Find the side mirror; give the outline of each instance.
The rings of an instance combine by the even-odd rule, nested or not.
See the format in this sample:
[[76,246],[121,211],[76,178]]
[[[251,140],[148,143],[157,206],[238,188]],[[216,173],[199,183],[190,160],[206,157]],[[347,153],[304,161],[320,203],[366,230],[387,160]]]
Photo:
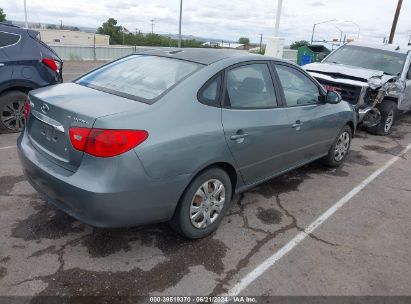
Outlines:
[[342,101],[342,98],[340,94],[334,91],[328,91],[326,95],[326,102],[330,104],[337,104]]

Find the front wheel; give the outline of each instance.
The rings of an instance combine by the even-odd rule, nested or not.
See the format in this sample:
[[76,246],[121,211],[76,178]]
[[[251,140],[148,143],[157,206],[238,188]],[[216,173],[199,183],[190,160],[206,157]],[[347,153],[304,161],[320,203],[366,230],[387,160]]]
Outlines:
[[328,166],[334,168],[339,166],[343,163],[347,156],[349,152],[350,147],[352,138],[352,131],[350,126],[346,125],[340,132],[330,149],[327,156],[322,159],[323,163]]
[[185,237],[191,239],[199,239],[207,236],[217,229],[229,206],[232,195],[232,187],[230,179],[226,172],[219,168],[215,167],[207,170],[199,174],[190,184],[183,195],[171,221],[171,226],[179,233]]
[[384,100],[381,104],[377,106],[377,107],[381,114],[381,119],[380,123],[375,126],[371,127],[367,129],[369,133],[377,135],[382,135],[380,136],[389,135],[392,131],[392,127],[394,124],[396,119],[397,105],[396,103],[390,100]]

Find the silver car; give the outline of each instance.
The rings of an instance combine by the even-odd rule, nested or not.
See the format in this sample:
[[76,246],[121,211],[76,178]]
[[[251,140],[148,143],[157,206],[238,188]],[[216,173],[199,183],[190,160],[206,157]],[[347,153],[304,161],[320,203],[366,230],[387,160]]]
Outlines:
[[119,227],[167,221],[181,234],[192,239],[207,236],[217,228],[228,208],[233,195],[246,190],[283,173],[318,159],[331,166],[339,166],[347,155],[356,126],[356,112],[334,92],[326,92],[318,82],[294,64],[268,57],[224,50],[204,49],[171,49],[166,50],[154,50],[128,56],[100,67],[72,82],[40,89],[30,92],[26,115],[27,125],[18,140],[19,155],[27,179],[46,200],[79,220],[98,227]]
[[401,47],[397,45],[388,45],[366,44],[354,42],[338,48],[320,63],[305,64],[304,69],[319,81],[327,90],[339,92],[344,100],[351,103],[358,113],[359,121],[370,133],[378,135],[387,135],[391,133],[395,122],[401,112],[411,111],[411,47]]

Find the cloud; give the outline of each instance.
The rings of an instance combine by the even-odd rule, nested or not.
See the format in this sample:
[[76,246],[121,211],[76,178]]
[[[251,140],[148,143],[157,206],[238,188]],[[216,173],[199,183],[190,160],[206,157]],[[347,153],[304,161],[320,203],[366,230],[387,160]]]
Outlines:
[[[383,37],[388,37],[397,1],[353,0],[314,1],[288,0],[283,2],[283,10],[280,27],[280,35],[286,39],[286,43],[290,43],[295,40],[310,40],[313,24],[326,20],[336,19],[340,21],[316,26],[315,39],[328,39],[339,38],[339,32],[336,27],[341,28],[348,37],[356,37],[358,33],[358,27],[346,20],[353,21],[361,27],[361,40],[381,42]],[[117,19],[120,25],[133,30],[137,28],[144,32],[151,32],[151,19],[155,19],[154,31],[158,33],[178,33],[179,0],[120,0],[116,1],[108,0],[96,0],[92,1],[76,0],[54,0],[45,5],[43,0],[31,0],[27,3],[29,21],[59,24],[62,19],[63,24],[93,27],[97,28],[110,17]],[[234,2],[215,0],[184,0],[183,5],[183,34],[229,40],[236,40],[240,37],[247,36],[253,41],[259,41],[259,34],[263,32],[263,41],[273,35],[276,13],[277,1],[267,0],[238,0]],[[408,37],[411,25],[407,16],[411,16],[411,1],[405,1],[403,5],[397,29],[396,41],[404,43],[408,41]],[[10,20],[24,20],[23,1],[5,1],[2,6]]]
[[325,4],[323,2],[319,1],[314,1],[316,2],[312,2],[311,5],[314,6],[325,6]]

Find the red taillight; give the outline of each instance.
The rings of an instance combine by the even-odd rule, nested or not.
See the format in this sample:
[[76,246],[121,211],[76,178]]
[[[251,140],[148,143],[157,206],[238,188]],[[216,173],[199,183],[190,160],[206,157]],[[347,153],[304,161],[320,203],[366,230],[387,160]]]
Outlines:
[[27,122],[29,117],[30,111],[30,101],[28,100],[27,99],[24,103],[24,111],[23,113],[25,121]]
[[44,58],[43,60],[42,58],[42,62],[47,66],[54,71],[58,73],[59,71],[59,67],[60,63],[52,59],[48,58]]
[[86,128],[80,128],[73,127],[75,128],[70,128],[69,132],[70,140],[74,148],[80,151],[84,151],[87,141],[87,139],[91,130],[92,129]]
[[143,130],[122,130],[100,129],[93,129],[72,127],[74,128],[70,128],[70,139],[73,146],[76,149],[98,157],[110,157],[118,155],[128,151],[134,148],[146,140],[148,136],[147,132]]

